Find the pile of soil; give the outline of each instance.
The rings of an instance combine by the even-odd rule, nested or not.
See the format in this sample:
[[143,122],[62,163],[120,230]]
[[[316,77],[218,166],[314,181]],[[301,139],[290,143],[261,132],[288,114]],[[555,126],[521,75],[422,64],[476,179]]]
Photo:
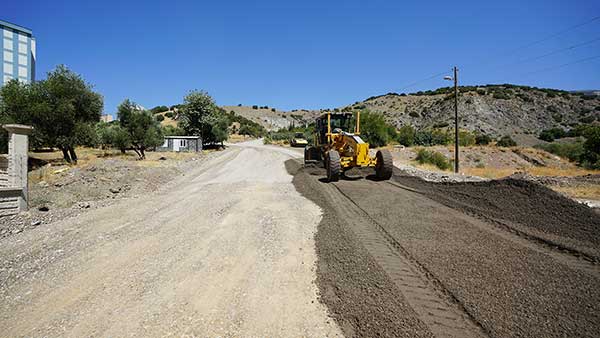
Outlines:
[[405,186],[410,187],[436,201],[457,210],[482,217],[488,220],[500,222],[550,245],[576,252],[589,259],[600,262],[600,216],[592,209],[584,204],[578,203],[554,191],[535,182],[511,178],[481,182],[439,183],[428,182],[396,169],[393,180]]
[[127,157],[101,158],[92,164],[73,166],[68,166],[58,161],[56,165],[47,165],[38,167],[29,173],[29,211],[11,216],[0,217],[0,239],[20,233],[39,226],[43,226],[70,217],[76,217],[84,212],[111,204],[117,200],[139,196],[159,189],[166,183],[185,172],[187,166],[193,166],[195,161],[207,156],[199,153],[193,157],[182,160],[172,159],[161,160],[158,164],[133,160]]

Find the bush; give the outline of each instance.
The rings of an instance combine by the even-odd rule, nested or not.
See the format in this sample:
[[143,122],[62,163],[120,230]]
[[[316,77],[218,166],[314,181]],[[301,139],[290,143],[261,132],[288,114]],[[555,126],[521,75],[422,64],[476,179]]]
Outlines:
[[252,108],[253,109],[258,109],[258,106],[257,105],[253,105]]
[[485,134],[477,134],[475,137],[475,144],[480,145],[488,145],[491,141],[492,140],[490,136]]
[[410,125],[403,125],[398,132],[396,140],[401,144],[405,146],[411,146],[415,144],[415,140],[416,130]]
[[396,136],[395,128],[385,121],[382,115],[366,111],[360,114],[360,130],[361,134],[370,145],[374,147],[379,147],[384,146]]
[[151,109],[150,108],[150,112],[153,114],[156,114],[164,112],[169,110],[170,109],[166,106],[162,105],[161,106],[157,106]]
[[563,129],[559,128],[550,128],[552,129],[543,130],[540,134],[538,138],[544,141],[551,142],[558,138],[562,138],[567,136],[567,134]]
[[506,100],[511,98],[510,97],[507,93],[497,91],[493,93],[493,98],[496,99],[502,99]]
[[592,169],[600,169],[600,126],[591,126],[585,130],[584,135],[586,140],[583,144],[583,152],[580,158],[580,163],[585,167]]
[[416,118],[420,117],[419,113],[415,112],[416,111],[411,111],[410,113],[409,111],[409,116]]
[[540,144],[535,146],[535,148],[541,149],[561,157],[566,158],[574,162],[579,161],[584,151],[583,142],[579,141],[578,142],[568,143],[558,143]]
[[439,169],[446,170],[450,169],[451,165],[444,155],[436,151],[431,151],[423,148],[418,150],[416,158],[417,162],[421,164],[432,164],[439,168]]
[[158,122],[160,122],[164,121],[165,117],[162,115],[156,115],[155,117]]
[[174,113],[170,111],[166,113],[165,114],[164,116],[169,118],[172,119],[174,118]]
[[512,147],[517,146],[517,144],[509,135],[505,135],[500,138],[497,143],[497,146],[504,147]]
[[460,131],[459,129],[459,145],[462,146],[471,146],[475,144],[476,142],[476,137],[474,133],[467,131]]

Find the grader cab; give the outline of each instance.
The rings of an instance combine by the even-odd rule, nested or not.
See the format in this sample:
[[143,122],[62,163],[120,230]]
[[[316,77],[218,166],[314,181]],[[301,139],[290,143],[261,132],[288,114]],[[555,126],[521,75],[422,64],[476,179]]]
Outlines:
[[360,138],[360,112],[354,117],[352,113],[334,113],[328,112],[317,118],[316,123],[313,145],[305,147],[304,156],[305,164],[323,161],[327,172],[327,179],[331,182],[337,181],[347,170],[357,167],[373,167],[377,178],[381,180],[387,180],[391,178],[393,166],[391,153],[387,149],[378,150],[373,158],[370,154],[369,145]]

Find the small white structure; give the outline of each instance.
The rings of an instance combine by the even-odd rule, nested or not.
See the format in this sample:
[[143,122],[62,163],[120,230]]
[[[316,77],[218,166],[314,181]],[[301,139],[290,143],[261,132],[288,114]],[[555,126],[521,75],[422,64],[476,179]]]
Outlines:
[[163,151],[186,152],[198,152],[202,150],[202,140],[200,136],[165,136],[163,145],[157,148],[157,151]]

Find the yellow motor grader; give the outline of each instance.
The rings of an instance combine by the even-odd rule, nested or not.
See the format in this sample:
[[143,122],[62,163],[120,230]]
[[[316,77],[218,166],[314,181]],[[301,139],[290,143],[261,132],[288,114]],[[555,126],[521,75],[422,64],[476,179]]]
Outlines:
[[374,167],[377,179],[386,180],[391,178],[393,169],[392,154],[386,149],[378,150],[373,158],[369,153],[369,144],[364,142],[360,136],[360,113],[356,113],[355,120],[352,113],[335,113],[327,112],[316,119],[315,131],[313,145],[305,147],[304,156],[305,164],[323,161],[327,172],[327,179],[331,182],[337,181],[344,172],[355,167]]

